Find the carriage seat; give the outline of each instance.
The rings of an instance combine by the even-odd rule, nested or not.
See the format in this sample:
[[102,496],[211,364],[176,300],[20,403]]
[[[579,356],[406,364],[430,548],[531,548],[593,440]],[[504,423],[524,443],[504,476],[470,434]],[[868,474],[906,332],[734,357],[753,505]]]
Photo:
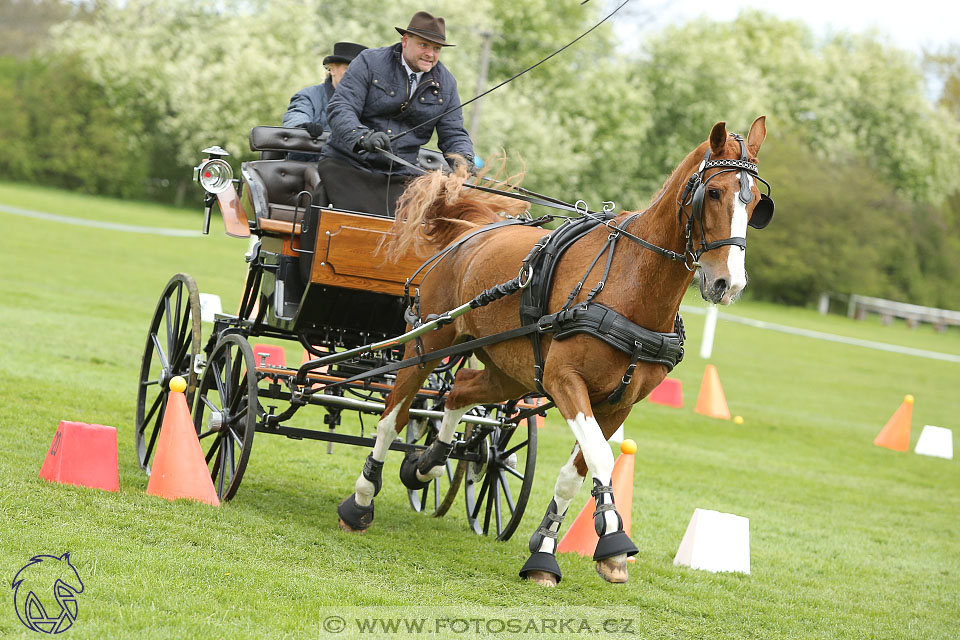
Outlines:
[[320,183],[320,176],[314,163],[286,160],[257,160],[241,164],[241,173],[247,186],[247,196],[251,204],[259,226],[265,220],[288,223],[292,223],[296,214],[297,220],[303,220],[304,209],[311,204],[311,194],[316,191]]
[[318,154],[329,136],[329,132],[324,132],[320,138],[313,138],[304,128],[269,126],[258,126],[251,129],[249,136],[249,143],[251,151],[259,152],[259,159],[263,160],[274,159],[284,159],[287,152],[298,152]]

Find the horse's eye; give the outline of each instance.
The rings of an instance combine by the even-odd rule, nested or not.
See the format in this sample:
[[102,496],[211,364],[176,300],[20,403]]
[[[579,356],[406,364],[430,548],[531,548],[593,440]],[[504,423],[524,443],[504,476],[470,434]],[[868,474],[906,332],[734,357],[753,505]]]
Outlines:
[[708,192],[709,197],[713,199],[719,200],[721,197],[720,190],[716,189],[709,189]]

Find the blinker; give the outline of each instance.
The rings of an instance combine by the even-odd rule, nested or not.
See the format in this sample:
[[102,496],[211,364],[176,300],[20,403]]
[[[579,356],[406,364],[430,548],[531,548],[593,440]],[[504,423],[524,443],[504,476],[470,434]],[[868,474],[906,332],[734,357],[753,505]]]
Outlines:
[[761,193],[760,200],[755,207],[748,224],[750,226],[757,229],[762,229],[766,227],[772,219],[774,212],[774,200],[768,195]]

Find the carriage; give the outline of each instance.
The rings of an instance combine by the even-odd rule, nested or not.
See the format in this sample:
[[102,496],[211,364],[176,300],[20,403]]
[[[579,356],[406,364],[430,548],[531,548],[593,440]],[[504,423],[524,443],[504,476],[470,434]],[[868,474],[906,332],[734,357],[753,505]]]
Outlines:
[[[208,233],[213,206],[221,210],[227,235],[251,239],[245,257],[248,272],[237,314],[216,313],[210,333],[204,337],[198,286],[189,274],[176,273],[164,288],[153,315],[144,347],[137,397],[136,446],[139,464],[149,474],[173,376],[182,376],[187,382],[186,397],[219,499],[233,499],[245,473],[256,434],[274,434],[292,439],[326,441],[330,452],[336,443],[372,448],[374,440],[364,429],[363,416],[381,416],[396,373],[376,374],[377,369],[403,358],[403,344],[388,344],[405,331],[404,296],[419,280],[408,280],[422,262],[415,254],[387,262],[376,250],[394,222],[388,212],[357,211],[329,204],[315,162],[286,159],[288,152],[317,153],[324,142],[301,129],[261,126],[250,131],[250,147],[260,158],[243,163],[237,181],[219,146],[203,150],[207,157],[195,170],[195,178],[205,189],[204,233]],[[507,540],[518,528],[530,493],[536,460],[538,408],[532,399],[476,407],[462,417],[444,473],[420,490],[407,489],[411,508],[441,517],[454,505],[462,485],[468,525],[474,532]],[[430,374],[410,409],[411,422],[403,440],[394,440],[389,449],[416,454],[435,440],[454,374],[468,360],[469,352],[449,356]],[[290,425],[293,416],[307,404],[323,407],[325,415],[312,426]],[[302,363],[288,365],[276,341],[297,344],[303,354]],[[447,166],[442,154],[424,149],[418,163],[427,170]],[[342,421],[345,412],[359,414],[358,426]]]
[[[339,525],[347,531],[362,532],[371,526],[386,453],[392,449],[407,452],[399,471],[414,510],[445,514],[463,484],[468,522],[475,532],[507,539],[515,532],[528,501],[536,459],[536,415],[555,405],[575,436],[575,444],[555,483],[553,498],[529,542],[530,555],[519,576],[552,587],[561,580],[556,554],[558,532],[568,508],[588,473],[592,476],[597,573],[610,583],[628,580],[627,557],[639,552],[625,531],[612,494],[613,456],[607,442],[633,409],[683,358],[684,331],[679,312],[681,298],[698,272],[701,296],[710,303],[731,304],[746,285],[746,227],[766,228],[775,212],[769,184],[758,175],[757,154],[767,134],[763,115],[741,136],[716,122],[705,141],[687,153],[645,210],[616,213],[612,205],[596,212],[496,181],[471,182],[462,163],[454,172],[428,171],[405,187],[396,213],[350,210],[336,180],[319,174],[321,166],[267,157],[279,150],[317,151],[320,144],[299,131],[255,127],[250,147],[264,155],[242,166],[238,192],[222,149],[213,146],[196,173],[206,192],[205,232],[214,202],[220,206],[228,235],[251,237],[246,284],[237,315],[218,314],[201,354],[198,288],[189,276],[177,274],[168,284],[156,308],[144,350],[137,406],[137,450],[141,465],[148,470],[167,401],[166,384],[174,374],[186,377],[196,427],[218,495],[227,500],[238,490],[256,432],[372,447],[351,495],[338,504]],[[296,340],[307,354],[296,369],[249,345],[251,337]],[[338,431],[343,410],[381,416],[373,438]],[[284,424],[308,403],[325,407],[327,430]],[[527,214],[530,202],[573,212],[552,232]],[[441,167],[443,157],[426,155],[420,165]],[[467,366],[472,351],[485,367]],[[438,252],[421,265],[421,251]],[[529,402],[537,396],[550,399],[545,406]],[[385,243],[389,260],[376,251]]]

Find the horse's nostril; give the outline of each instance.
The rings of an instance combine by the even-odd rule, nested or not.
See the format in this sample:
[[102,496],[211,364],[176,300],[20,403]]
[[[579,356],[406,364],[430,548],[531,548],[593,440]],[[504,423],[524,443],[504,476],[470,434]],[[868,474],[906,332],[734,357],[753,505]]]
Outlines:
[[715,292],[720,293],[725,292],[728,288],[728,284],[726,280],[721,278],[716,280],[713,287]]

